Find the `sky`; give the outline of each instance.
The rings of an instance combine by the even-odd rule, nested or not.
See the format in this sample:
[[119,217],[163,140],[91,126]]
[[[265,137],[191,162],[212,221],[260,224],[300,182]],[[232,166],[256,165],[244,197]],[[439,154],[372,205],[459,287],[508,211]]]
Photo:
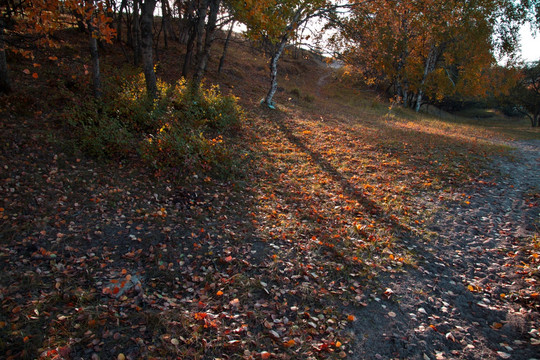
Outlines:
[[523,60],[527,61],[535,61],[540,60],[540,34],[536,34],[536,38],[533,38],[531,28],[527,25],[522,27],[520,32],[521,36],[521,44],[522,56]]

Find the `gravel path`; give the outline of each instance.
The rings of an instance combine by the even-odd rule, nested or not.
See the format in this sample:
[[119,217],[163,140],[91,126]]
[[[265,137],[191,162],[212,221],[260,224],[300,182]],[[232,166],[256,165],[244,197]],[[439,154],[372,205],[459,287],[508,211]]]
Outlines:
[[365,307],[356,310],[357,318],[354,329],[358,342],[354,354],[362,354],[362,359],[390,359],[395,358],[418,359],[529,359],[540,358],[540,315],[537,309],[509,300],[509,295],[532,284],[537,286],[540,281],[538,274],[526,283],[514,264],[519,265],[520,250],[537,229],[539,218],[538,207],[527,201],[540,187],[540,140],[514,142],[508,145],[514,146],[513,159],[502,157],[493,159],[493,177],[487,182],[480,181],[465,191],[471,196],[467,205],[463,200],[443,204],[431,198],[427,205],[437,210],[427,228],[434,234],[431,241],[423,243],[410,241],[408,245],[420,260],[417,269],[408,269],[406,273],[390,274],[381,280],[381,289],[372,294]]

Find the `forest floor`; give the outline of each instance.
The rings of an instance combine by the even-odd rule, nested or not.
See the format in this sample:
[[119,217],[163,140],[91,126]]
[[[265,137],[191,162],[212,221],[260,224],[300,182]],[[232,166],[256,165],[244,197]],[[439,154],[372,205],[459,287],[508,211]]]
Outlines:
[[[338,78],[336,70],[316,63],[300,64],[287,61],[275,112],[257,105],[264,82],[246,81],[234,65],[219,80],[222,86],[240,96],[248,116],[238,140],[249,163],[244,176],[226,181],[194,175],[181,182],[157,177],[134,158],[105,164],[79,154],[64,153],[54,124],[59,121],[54,113],[45,113],[23,93],[2,99],[0,235],[0,351],[7,358],[121,359],[156,358],[207,359],[311,359],[340,358],[363,359],[536,359],[540,348],[539,283],[539,172],[540,138],[538,132],[419,115],[380,101],[374,93],[356,91]],[[264,75],[264,66],[249,65]]]

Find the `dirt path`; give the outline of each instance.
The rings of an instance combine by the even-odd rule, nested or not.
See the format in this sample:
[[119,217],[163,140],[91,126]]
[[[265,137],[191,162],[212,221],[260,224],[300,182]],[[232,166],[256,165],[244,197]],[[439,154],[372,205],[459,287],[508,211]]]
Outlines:
[[[391,358],[432,359],[456,358],[475,359],[503,358],[522,359],[539,358],[538,331],[540,320],[538,312],[502,298],[525,286],[513,263],[513,254],[518,254],[524,239],[532,234],[538,224],[538,210],[528,206],[527,195],[540,184],[539,160],[540,141],[513,142],[515,161],[500,157],[493,160],[493,183],[475,185],[467,193],[472,194],[467,207],[456,203],[434,214],[429,228],[435,235],[430,243],[410,243],[409,247],[415,251],[422,260],[417,269],[385,278],[381,284],[381,289],[390,288],[393,293],[389,299],[374,293],[367,306],[357,311],[355,331],[358,342],[355,354],[366,354],[362,358],[385,359]],[[432,202],[434,208],[440,207],[436,200]]]

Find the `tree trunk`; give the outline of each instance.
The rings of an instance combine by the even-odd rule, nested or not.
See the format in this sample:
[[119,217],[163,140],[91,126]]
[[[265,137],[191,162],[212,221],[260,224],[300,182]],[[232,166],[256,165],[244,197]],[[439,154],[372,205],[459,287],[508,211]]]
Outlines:
[[207,12],[208,7],[211,0],[200,0],[198,12],[198,19],[196,33],[196,56],[197,54],[196,60],[198,64],[201,60],[200,56],[201,56],[203,52],[204,40],[203,42],[204,35],[204,31],[206,22]]
[[182,73],[183,77],[187,78],[189,71],[190,71],[195,45],[197,45],[196,53],[197,55],[202,53],[202,42],[206,17],[206,11],[209,0],[201,0],[197,12],[197,16],[192,15],[195,7],[191,6],[188,16],[188,30],[189,36],[186,48],[186,53]]
[[168,47],[168,34],[169,32],[168,21],[167,4],[168,0],[161,0],[162,18],[162,27],[164,38],[164,46],[166,50]]
[[278,61],[285,47],[288,40],[288,36],[286,35],[282,37],[282,38],[276,49],[276,50],[272,56],[270,63],[270,83],[271,85],[269,91],[265,97],[264,102],[269,108],[274,109],[273,98],[277,90],[277,67]]
[[286,28],[284,33],[281,39],[272,56],[270,63],[270,79],[271,85],[269,91],[266,96],[263,102],[270,108],[274,110],[273,98],[277,90],[277,65],[280,57],[284,50],[289,38],[289,33],[295,29],[299,25],[298,23],[302,15],[304,8],[300,7],[296,12],[293,18]]
[[141,12],[141,47],[142,53],[143,69],[145,76],[147,92],[148,96],[152,98],[157,98],[157,84],[153,61],[153,14],[157,0],[145,0],[142,5]]
[[182,1],[177,1],[178,14],[179,18],[179,33],[180,35],[178,40],[182,44],[186,44],[187,46],[189,40],[191,28],[191,22],[193,17],[194,7],[194,1],[190,0],[187,5],[187,8],[182,12]]
[[197,88],[199,87],[203,77],[206,70],[212,44],[215,38],[215,35],[217,18],[221,2],[221,0],[210,0],[209,8],[208,21],[206,28],[206,34],[203,48],[202,53],[197,56],[199,60],[196,72],[193,78],[193,85]]
[[218,70],[218,74],[220,74],[222,70],[226,56],[231,36],[232,36],[233,29],[235,24],[235,20],[233,20],[229,29],[223,49],[222,55],[219,62]]
[[420,85],[418,95],[416,101],[415,111],[418,113],[422,104],[423,91],[423,87],[428,76],[435,68],[438,56],[437,54],[438,50],[436,46],[432,45],[429,52],[426,62],[425,66],[424,71]]
[[116,31],[117,29],[117,34],[116,38],[117,42],[121,42],[122,40],[122,34],[123,16],[123,12],[126,7],[127,3],[127,0],[122,0],[121,3],[118,14],[117,19],[117,26]]
[[133,0],[133,38],[134,60],[134,64],[139,65],[141,61],[142,49],[141,21],[139,15],[139,9],[141,4],[140,1],[142,0]]
[[0,93],[9,93],[11,90],[11,82],[9,76],[9,70],[7,65],[7,61],[5,49],[4,34],[4,23],[3,19],[0,19]]
[[[90,38],[89,44],[90,46],[90,51],[92,63],[92,73],[94,96],[96,98],[101,98],[101,80],[100,71],[99,56],[98,49],[97,40],[95,36],[95,30],[92,24],[93,16],[87,24],[89,30]],[[93,0],[92,4],[95,5],[95,3]]]

